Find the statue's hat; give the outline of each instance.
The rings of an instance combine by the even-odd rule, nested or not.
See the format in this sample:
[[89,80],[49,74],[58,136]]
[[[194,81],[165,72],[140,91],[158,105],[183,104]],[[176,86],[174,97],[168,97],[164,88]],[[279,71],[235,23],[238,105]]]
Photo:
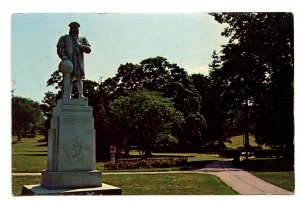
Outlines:
[[71,27],[75,27],[76,28],[80,27],[80,24],[76,22],[72,22],[68,25],[71,29]]

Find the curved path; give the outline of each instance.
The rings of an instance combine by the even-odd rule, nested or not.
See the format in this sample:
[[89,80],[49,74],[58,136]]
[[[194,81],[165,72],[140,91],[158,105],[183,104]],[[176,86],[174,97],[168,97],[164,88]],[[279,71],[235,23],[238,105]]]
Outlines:
[[[219,177],[223,182],[239,193],[243,195],[293,195],[294,193],[274,185],[263,180],[255,176],[244,170],[239,168],[235,168],[231,160],[224,160],[222,161],[217,161],[209,163],[203,168],[194,170],[186,171],[172,171],[150,172],[103,172],[104,175],[109,174],[152,174],[163,174],[186,173],[202,173],[215,175]],[[39,173],[13,173],[14,176],[38,175],[42,175]]]
[[218,161],[207,164],[204,168],[196,170],[200,172],[211,174],[218,176],[223,182],[234,189],[234,190],[243,195],[291,195],[295,194],[291,192],[279,187],[265,181],[257,177],[242,169],[236,168],[233,165],[232,161],[226,160],[222,161]]

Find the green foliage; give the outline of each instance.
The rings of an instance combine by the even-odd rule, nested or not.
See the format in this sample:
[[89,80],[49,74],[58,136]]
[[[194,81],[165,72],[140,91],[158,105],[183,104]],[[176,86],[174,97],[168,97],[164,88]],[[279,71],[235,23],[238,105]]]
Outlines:
[[181,157],[179,158],[171,158],[157,159],[153,159],[133,160],[119,160],[115,162],[108,162],[104,164],[105,169],[113,170],[130,169],[149,168],[166,168],[170,167],[183,166],[187,164],[187,158],[185,157]]
[[162,97],[156,93],[143,90],[139,90],[127,96],[122,96],[116,99],[109,104],[109,109],[110,113],[109,120],[110,127],[113,131],[114,136],[119,147],[122,147],[127,150],[132,145],[136,145],[141,151],[150,151],[153,145],[162,144],[167,144],[176,142],[176,138],[172,134],[172,125],[175,123],[179,124],[185,121],[184,120],[181,112],[177,111],[173,106],[171,99]]
[[[210,77],[205,76],[201,74],[194,74],[190,76],[193,84],[198,92],[202,98],[201,107],[200,113],[205,117],[206,127],[202,131],[201,140],[205,143],[217,142],[221,144],[228,138],[226,134],[226,126],[225,117],[221,102],[221,97],[220,90]],[[212,63],[217,62],[213,61]]]
[[178,66],[177,64],[172,64],[162,57],[156,57],[154,58],[149,58],[142,61],[138,64],[127,63],[119,67],[118,72],[115,77],[105,80],[103,84],[104,89],[110,100],[114,100],[120,96],[126,96],[139,89],[145,89],[149,91],[158,92],[164,97],[171,98],[174,103],[174,107],[183,114],[186,123],[179,125],[174,124],[172,134],[177,138],[179,146],[186,147],[197,147],[201,142],[201,137],[203,129],[206,126],[205,121],[200,111],[201,97],[194,87],[186,71]]
[[[127,136],[128,132],[125,128],[121,130],[113,129],[115,122],[112,122],[109,103],[122,96],[127,96],[138,90],[145,90],[159,93],[162,97],[171,98],[175,109],[182,113],[184,121],[173,121],[171,127],[170,124],[163,125],[167,128],[168,132],[162,133],[152,130],[158,133],[150,140],[166,144],[171,142],[180,144],[181,147],[193,147],[196,149],[202,142],[201,135],[206,125],[205,120],[200,112],[200,108],[201,98],[199,94],[195,89],[186,71],[175,64],[171,64],[165,58],[159,57],[145,59],[138,64],[127,63],[120,65],[117,73],[114,77],[106,79],[103,83],[98,83],[88,80],[84,80],[84,96],[88,97],[89,101],[89,105],[93,106],[95,122],[97,151],[101,150],[97,156],[105,156],[104,153],[108,153],[108,149],[109,145],[115,143],[119,138],[124,139],[122,143],[118,142],[116,144],[126,144],[122,147],[129,147],[131,142],[131,135]],[[62,77],[59,71],[55,71],[47,82],[47,86],[53,86],[59,90],[55,98],[57,99],[61,97]],[[72,96],[76,98],[77,94],[76,87],[73,82],[73,89]],[[50,104],[45,103],[45,110],[51,110]],[[47,102],[49,98],[47,93],[43,101]],[[149,120],[153,114],[149,113]],[[118,135],[111,135],[111,133],[118,133]],[[137,122],[130,122],[132,124]],[[149,135],[144,133],[143,135]],[[135,144],[138,142],[135,140]]]
[[230,38],[229,43],[223,47],[220,61],[221,67],[215,67],[211,69],[210,75],[212,79],[219,86],[222,102],[228,107],[224,109],[226,115],[227,123],[233,132],[238,132],[251,133],[255,135],[257,142],[261,144],[266,143],[270,145],[278,145],[286,148],[287,154],[293,156],[294,122],[293,104],[294,94],[294,44],[293,13],[211,13],[218,22],[229,24],[222,34],[223,35]]
[[218,155],[219,153],[220,157],[227,158],[231,158],[238,159],[240,156],[242,151],[237,149],[232,149],[226,148],[228,149],[221,149],[218,151]]
[[11,99],[12,103],[12,133],[18,135],[18,140],[21,140],[21,137],[26,134],[36,134],[37,130],[41,129],[44,122],[44,120],[40,107],[39,103],[36,102],[30,99],[19,97],[14,97],[14,95]]

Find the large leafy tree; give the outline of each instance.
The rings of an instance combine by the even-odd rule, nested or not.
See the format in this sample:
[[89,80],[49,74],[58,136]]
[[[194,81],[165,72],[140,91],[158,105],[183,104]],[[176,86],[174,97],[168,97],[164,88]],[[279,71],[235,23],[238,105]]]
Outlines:
[[173,126],[173,133],[178,139],[178,143],[185,147],[197,147],[201,142],[201,137],[203,129],[206,125],[203,117],[200,112],[201,97],[193,85],[186,71],[178,66],[177,64],[172,64],[162,57],[155,57],[153,58],[149,58],[142,61],[138,64],[127,63],[120,66],[116,75],[112,78],[105,80],[103,84],[107,94],[109,94],[111,100],[123,95],[127,95],[139,89],[145,89],[149,91],[158,92],[164,97],[172,98],[175,108],[179,111],[183,113],[185,120],[185,124],[180,127],[176,125]]
[[171,99],[162,97],[157,93],[144,90],[138,90],[131,93],[127,96],[121,96],[113,101],[109,104],[110,112],[109,122],[111,126],[116,144],[126,150],[133,145],[138,147],[142,151],[142,155],[149,156],[154,145],[157,145],[174,143],[177,139],[172,133],[172,125],[176,123],[180,125],[184,120],[182,113],[176,110]]
[[223,145],[223,142],[229,137],[226,135],[225,122],[225,118],[223,110],[221,103],[221,97],[219,93],[219,89],[213,83],[210,78],[201,74],[194,74],[190,76],[195,86],[202,98],[201,106],[202,104],[201,113],[205,117],[207,127],[203,131],[202,139],[203,143],[207,144]]
[[[247,134],[251,133],[256,135],[256,140],[260,143],[266,143],[270,145],[279,145],[285,148],[290,155],[293,150],[294,124],[293,117],[294,79],[294,41],[293,18],[292,13],[211,13],[218,22],[229,24],[222,34],[223,35],[230,38],[229,43],[223,47],[221,58],[222,67],[211,73],[218,75],[222,81],[219,86],[224,90],[225,96],[224,100],[230,107],[226,114],[232,114],[232,122],[238,123],[236,128]],[[239,119],[234,117],[242,117]]]
[[12,100],[12,133],[18,135],[18,141],[20,141],[22,137],[26,134],[35,134],[38,129],[41,129],[43,124],[44,120],[40,107],[39,103],[27,98],[13,96],[11,102]]

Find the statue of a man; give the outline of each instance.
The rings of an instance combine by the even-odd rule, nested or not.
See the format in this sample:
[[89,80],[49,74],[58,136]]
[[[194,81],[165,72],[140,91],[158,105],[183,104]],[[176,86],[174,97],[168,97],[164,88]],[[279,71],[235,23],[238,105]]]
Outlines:
[[[82,79],[86,78],[85,77],[84,64],[84,58],[83,53],[90,53],[91,51],[90,45],[85,37],[79,37],[79,30],[80,24],[76,22],[71,22],[69,25],[70,29],[69,30],[69,34],[67,35],[61,36],[57,44],[57,53],[59,57],[63,60],[69,60],[72,62],[73,66],[73,71],[71,72],[70,83],[69,87],[63,89],[65,89],[69,90],[63,93],[68,95],[70,99],[72,88],[72,81],[75,80],[77,81],[77,87],[79,95],[79,99],[86,99],[83,95],[83,84]],[[66,83],[64,81],[64,84],[68,84]]]

